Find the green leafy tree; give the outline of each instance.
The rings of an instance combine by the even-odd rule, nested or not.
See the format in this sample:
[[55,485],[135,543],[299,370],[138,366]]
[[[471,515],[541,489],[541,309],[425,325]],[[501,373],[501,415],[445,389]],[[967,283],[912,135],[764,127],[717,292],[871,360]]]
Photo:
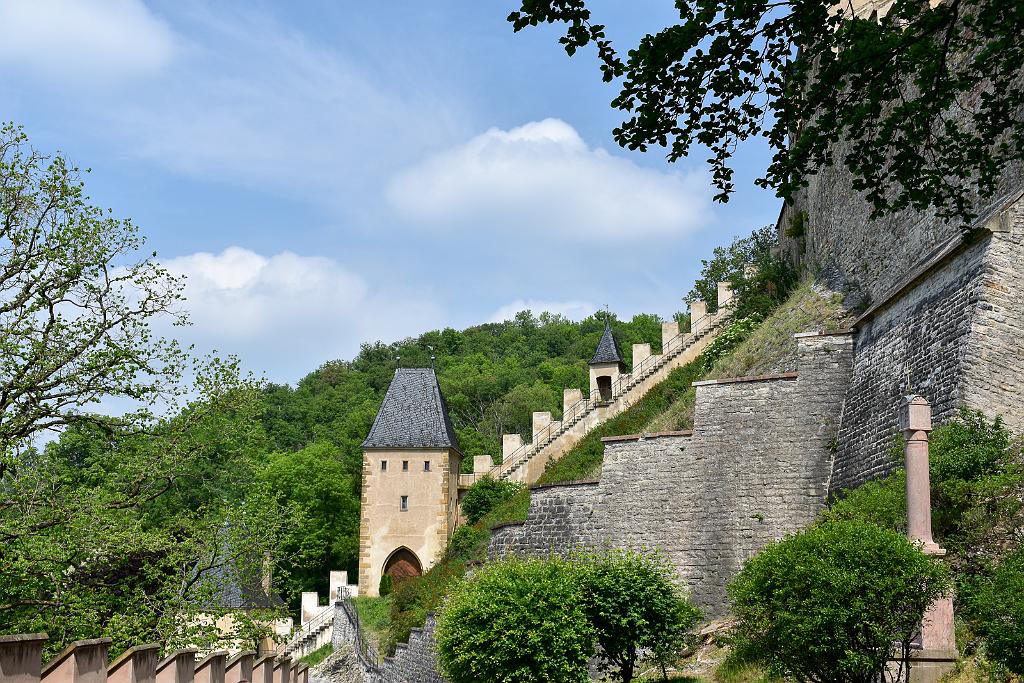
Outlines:
[[469,524],[476,524],[480,519],[497,506],[506,501],[523,489],[522,484],[505,480],[498,480],[486,475],[469,487],[462,499],[461,504],[463,512],[466,516]]
[[661,556],[627,551],[611,551],[579,559],[584,586],[587,615],[595,630],[603,670],[611,671],[612,679],[628,682],[633,680],[638,659],[642,651],[650,650],[660,657],[678,653],[685,644],[687,633],[700,619],[701,611],[691,604],[674,580],[674,570]]
[[[180,394],[180,378],[188,358],[175,342],[154,336],[151,322],[162,317],[181,324],[187,321],[174,311],[180,300],[181,282],[140,251],[144,242],[134,224],[89,204],[78,168],[60,155],[48,156],[32,147],[21,129],[11,124],[0,125],[0,480],[18,465],[18,453],[37,436],[85,422],[123,429],[144,427],[152,422],[151,406]],[[117,418],[90,413],[89,408],[108,398],[121,398],[139,407]]]
[[294,610],[298,609],[302,592],[314,590],[324,594],[328,591],[329,571],[344,569],[354,574],[357,568],[359,535],[359,502],[354,481],[348,474],[338,447],[327,441],[317,441],[294,453],[280,452],[270,454],[261,475],[267,486],[293,514],[293,525],[282,539],[277,568],[278,590]]
[[584,596],[576,565],[564,560],[508,559],[486,565],[450,593],[439,618],[437,636],[439,662],[446,677],[453,683],[475,683],[479,681],[538,683],[553,681],[584,683],[589,680],[587,661],[593,651],[595,634],[584,607]]
[[801,681],[824,683],[873,683],[884,672],[894,643],[901,643],[906,653],[927,605],[950,589],[947,569],[938,561],[925,555],[900,534],[860,521],[827,521],[771,545],[749,560],[728,588],[739,624],[736,630],[738,645],[744,655],[771,673]]
[[1024,675],[1024,549],[1016,549],[996,570],[972,601],[972,609],[977,618],[978,629],[986,641],[986,649],[991,658],[1018,676]]
[[1024,55],[1024,12],[1019,3],[1002,0],[956,0],[938,4],[896,0],[882,17],[853,18],[850,4],[839,0],[791,0],[736,3],[723,0],[676,2],[680,22],[644,36],[626,56],[620,55],[585,0],[526,0],[508,17],[516,31],[543,23],[562,23],[568,27],[560,42],[570,56],[587,45],[595,45],[604,81],[619,81],[620,92],[611,103],[628,117],[613,132],[616,142],[627,149],[644,151],[653,146],[667,147],[670,162],[688,155],[695,143],[709,149],[712,181],[722,202],[734,191],[731,158],[740,142],[755,136],[766,136],[775,154],[760,183],[789,198],[826,164],[842,164],[851,173],[854,190],[864,191],[878,213],[936,207],[940,216],[958,219],[971,215],[973,192],[964,191],[968,183],[986,197],[995,191],[1003,166],[1024,156],[1024,90],[1019,86]]

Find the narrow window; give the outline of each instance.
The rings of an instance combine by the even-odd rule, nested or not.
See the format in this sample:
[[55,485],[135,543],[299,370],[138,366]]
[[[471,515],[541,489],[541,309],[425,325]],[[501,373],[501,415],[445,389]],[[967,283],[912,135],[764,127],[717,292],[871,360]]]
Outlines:
[[408,511],[408,496],[403,494],[400,498],[400,511]]
[[431,468],[431,466],[430,461],[424,461],[423,466],[423,470],[429,472]]
[[382,459],[381,464],[381,470],[382,472],[387,471],[387,461]]
[[409,461],[405,460],[403,461],[402,462],[402,470],[404,471],[408,471],[409,467]]

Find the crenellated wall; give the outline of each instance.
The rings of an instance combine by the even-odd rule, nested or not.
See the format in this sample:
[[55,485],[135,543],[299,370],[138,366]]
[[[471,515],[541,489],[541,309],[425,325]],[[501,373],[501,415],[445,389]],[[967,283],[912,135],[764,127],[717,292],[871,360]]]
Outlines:
[[536,555],[565,552],[574,548],[606,546],[656,548],[665,554],[690,588],[694,600],[714,616],[726,610],[725,586],[747,558],[766,544],[809,524],[825,504],[836,436],[852,362],[851,333],[798,335],[799,373],[697,383],[694,431],[607,438],[600,481],[532,488],[527,522],[495,529],[489,548],[491,559],[509,553]]

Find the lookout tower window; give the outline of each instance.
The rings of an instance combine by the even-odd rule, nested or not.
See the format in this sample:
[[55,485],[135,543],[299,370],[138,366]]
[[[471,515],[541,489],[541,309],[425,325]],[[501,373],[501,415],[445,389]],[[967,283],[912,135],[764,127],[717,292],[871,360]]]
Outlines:
[[387,461],[382,459],[381,464],[381,471],[383,472],[387,471]]
[[408,496],[403,494],[400,498],[400,511],[408,511]]
[[601,401],[612,401],[612,378],[609,376],[600,376],[596,378],[599,393]]
[[409,461],[403,459],[402,464],[402,470],[404,471],[408,471],[409,469]]
[[431,471],[431,465],[430,461],[424,461],[423,466],[423,470],[427,472]]

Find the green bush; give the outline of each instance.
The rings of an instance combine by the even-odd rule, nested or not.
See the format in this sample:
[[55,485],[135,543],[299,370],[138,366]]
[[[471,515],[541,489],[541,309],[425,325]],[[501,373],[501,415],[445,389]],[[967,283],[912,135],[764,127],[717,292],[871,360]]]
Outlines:
[[989,657],[1015,674],[1024,676],[1024,548],[1020,548],[1008,557],[996,570],[991,578],[978,592],[972,601],[972,611],[976,614],[978,631],[985,638]]
[[474,525],[462,525],[456,529],[449,542],[445,555],[446,559],[454,560],[469,561],[477,558],[490,535],[488,530]]
[[469,524],[475,524],[490,511],[519,492],[524,487],[520,483],[496,479],[486,476],[472,484],[464,495],[461,504],[463,512],[466,516]]
[[873,681],[885,668],[895,641],[907,648],[929,603],[949,590],[948,574],[943,564],[923,554],[904,536],[869,523],[841,520],[824,522],[767,547],[747,563],[728,588],[739,623],[736,644],[750,660],[761,664],[770,673],[803,681],[856,682]]
[[595,633],[584,608],[583,591],[577,567],[572,563],[557,559],[545,560],[512,558],[487,565],[450,593],[439,618],[437,629],[437,645],[440,664],[445,675],[452,683],[500,682],[537,683],[551,681],[584,683],[589,680],[587,662],[593,651]]
[[689,630],[701,617],[701,611],[691,604],[674,580],[674,571],[662,556],[625,551],[612,551],[580,558],[588,618],[595,629],[603,671],[611,671],[611,679],[627,683],[633,679],[640,650],[651,650],[662,663],[683,648]]
[[393,590],[393,580],[390,574],[385,574],[381,576],[378,593],[381,597],[385,597],[391,594]]

